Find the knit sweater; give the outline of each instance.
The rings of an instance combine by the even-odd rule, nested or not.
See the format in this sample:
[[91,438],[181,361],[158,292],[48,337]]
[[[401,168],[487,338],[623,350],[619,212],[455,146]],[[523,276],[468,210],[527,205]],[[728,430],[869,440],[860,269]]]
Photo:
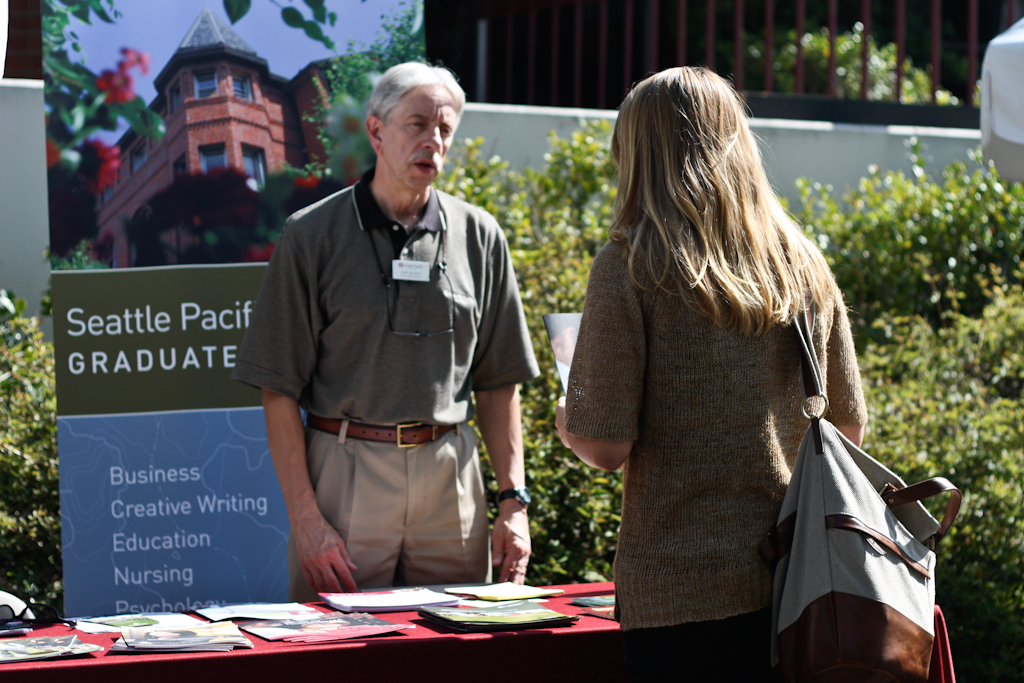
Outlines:
[[[717,327],[681,299],[662,290],[641,289],[629,278],[626,247],[612,243],[603,248],[592,265],[582,321],[571,367],[566,410],[566,429],[575,435],[608,441],[635,441],[625,467],[621,524],[614,570],[620,624],[625,630],[721,619],[767,607],[771,602],[771,578],[756,549],[779,513],[801,441],[810,421],[801,412],[803,397],[797,332],[792,325],[777,325],[761,336],[742,336]],[[828,418],[836,425],[864,425],[867,417],[850,328],[839,294],[830,306],[816,312],[813,335],[831,408]]]

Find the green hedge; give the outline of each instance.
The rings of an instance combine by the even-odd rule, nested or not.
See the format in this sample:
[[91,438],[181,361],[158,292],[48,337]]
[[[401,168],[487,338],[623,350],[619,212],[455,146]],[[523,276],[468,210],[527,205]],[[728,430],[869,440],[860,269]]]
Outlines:
[[45,602],[60,604],[63,590],[62,581],[53,356],[51,344],[44,343],[36,321],[22,316],[25,303],[0,289],[0,589],[12,590]]
[[[1024,291],[1017,285],[990,287],[992,299],[977,318],[951,313],[938,330],[920,318],[897,318],[887,315],[874,323],[888,338],[884,344],[870,344],[860,360],[870,417],[866,446],[873,455],[911,481],[943,475],[959,486],[965,495],[959,518],[938,548],[937,599],[947,618],[958,677],[968,681],[1024,681],[1024,495],[1024,400],[1020,391],[1024,380]],[[943,501],[930,506],[941,516]]]
[[[1020,264],[1024,187],[1002,182],[991,168],[954,164],[938,179],[930,179],[919,165],[913,177],[875,171],[843,199],[804,181],[806,203],[798,215],[823,247],[852,311],[870,415],[866,448],[910,481],[942,474],[966,493],[961,517],[939,549],[937,595],[948,617],[957,669],[962,681],[1024,681],[1024,627],[1019,616],[1024,610],[1024,296]],[[619,517],[622,475],[588,469],[560,444],[554,428],[554,404],[561,392],[541,318],[544,313],[582,310],[589,264],[605,240],[615,194],[614,169],[608,154],[609,124],[595,122],[566,140],[554,138],[543,171],[514,172],[500,160],[483,158],[481,140],[459,143],[441,187],[491,211],[506,228],[542,375],[522,388],[528,483],[535,495],[530,518],[534,553],[527,579],[534,584],[610,579]],[[17,315],[10,297],[2,297],[0,303],[0,567],[7,585],[45,600],[59,597],[61,592],[52,356],[32,322]]]

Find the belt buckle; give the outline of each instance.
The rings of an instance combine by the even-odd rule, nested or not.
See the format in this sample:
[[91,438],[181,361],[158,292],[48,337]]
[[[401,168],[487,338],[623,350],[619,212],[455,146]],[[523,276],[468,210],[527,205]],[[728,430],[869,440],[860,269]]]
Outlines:
[[396,441],[397,448],[411,448],[420,444],[412,443],[406,444],[402,443],[402,430],[415,427],[423,426],[423,423],[409,423],[405,424],[400,424],[396,425],[397,432]]

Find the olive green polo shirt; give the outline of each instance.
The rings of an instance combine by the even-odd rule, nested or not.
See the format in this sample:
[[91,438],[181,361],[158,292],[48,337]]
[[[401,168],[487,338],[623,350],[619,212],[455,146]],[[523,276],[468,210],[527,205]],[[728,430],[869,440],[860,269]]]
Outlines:
[[[292,215],[283,228],[264,280],[231,378],[291,397],[308,411],[324,417],[384,425],[417,422],[456,424],[473,416],[471,393],[526,381],[539,375],[506,240],[495,219],[485,211],[446,194],[431,190],[439,211],[440,229],[430,229],[429,208],[400,251],[401,259],[428,262],[429,283],[391,280],[393,249],[389,223],[372,227],[363,222],[354,188],[348,188]],[[446,332],[452,332],[410,337],[396,332]]]

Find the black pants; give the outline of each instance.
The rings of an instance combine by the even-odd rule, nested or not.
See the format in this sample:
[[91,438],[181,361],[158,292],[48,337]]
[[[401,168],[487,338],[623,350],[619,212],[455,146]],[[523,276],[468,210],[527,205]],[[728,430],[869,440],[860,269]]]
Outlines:
[[698,683],[709,681],[735,681],[739,683],[769,682],[774,680],[770,664],[771,607],[757,611],[715,621],[695,622],[666,627],[623,631],[625,665],[630,683],[643,683],[657,681],[691,681]]

